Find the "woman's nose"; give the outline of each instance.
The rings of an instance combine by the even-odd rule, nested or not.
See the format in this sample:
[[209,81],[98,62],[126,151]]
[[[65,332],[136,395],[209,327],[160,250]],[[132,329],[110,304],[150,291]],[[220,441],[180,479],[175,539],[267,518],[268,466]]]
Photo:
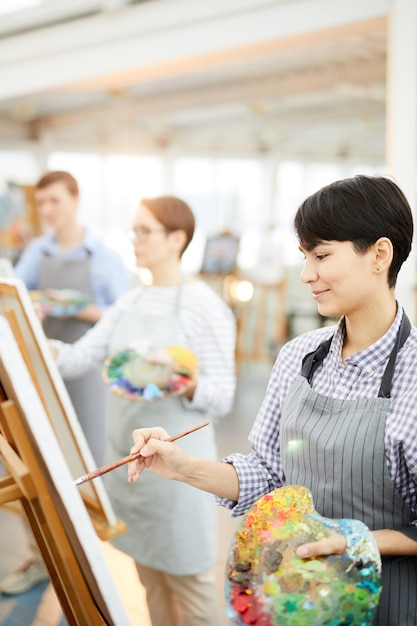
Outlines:
[[301,282],[306,283],[306,284],[315,280],[317,276],[317,273],[315,269],[314,264],[307,259],[306,259],[300,274],[300,278]]

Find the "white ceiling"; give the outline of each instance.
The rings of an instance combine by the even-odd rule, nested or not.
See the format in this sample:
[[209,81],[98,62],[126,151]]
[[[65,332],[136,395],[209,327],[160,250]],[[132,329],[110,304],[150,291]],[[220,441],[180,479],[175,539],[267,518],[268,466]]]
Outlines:
[[121,150],[243,154],[254,152],[286,158],[349,158],[353,160],[384,162],[385,147],[385,111],[387,47],[388,0],[274,0],[145,0],[136,3],[125,0],[46,0],[36,6],[0,17],[0,144],[30,140],[49,147],[90,148]]

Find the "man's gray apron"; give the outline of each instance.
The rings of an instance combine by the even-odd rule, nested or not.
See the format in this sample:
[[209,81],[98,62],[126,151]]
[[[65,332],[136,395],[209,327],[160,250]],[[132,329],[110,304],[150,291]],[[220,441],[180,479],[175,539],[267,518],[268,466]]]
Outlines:
[[[106,423],[106,389],[102,379],[101,366],[75,380],[64,381],[79,421],[93,456],[98,466],[104,465],[105,459]],[[80,260],[70,260],[60,257],[44,255],[40,264],[38,288],[44,290],[49,288],[62,289],[75,289],[87,295],[94,303],[94,295],[90,275],[90,257]],[[59,339],[67,343],[73,343],[82,336],[92,327],[91,323],[72,317],[63,318],[49,317],[43,321],[43,326],[46,336],[53,339]]]
[[[413,513],[394,489],[387,467],[384,444],[385,422],[389,407],[391,385],[397,354],[409,335],[411,323],[404,314],[397,340],[385,371],[377,398],[350,400],[333,399],[316,393],[309,386],[314,372],[326,356],[332,339],[322,343],[316,351],[309,354],[303,360],[302,375],[291,388],[284,404],[281,421],[280,445],[286,484],[304,485],[311,491],[315,507],[319,514],[329,518],[348,518],[361,520],[372,530],[387,528],[400,529],[408,525],[413,519]],[[378,612],[374,622],[374,626],[417,626],[417,557],[383,557],[382,580],[383,588]],[[291,441],[300,442],[300,446],[288,445]]]
[[[209,570],[216,562],[217,512],[213,496],[184,484],[163,479],[148,471],[144,471],[138,484],[128,483],[126,466],[105,475],[105,485],[116,515],[128,524],[128,531],[113,540],[115,546],[131,556],[140,564],[158,570],[177,575],[190,575]],[[163,426],[171,436],[199,424],[207,418],[204,412],[196,410],[185,410],[180,397],[148,403],[126,400],[110,392],[108,400],[109,411],[108,428],[108,462],[129,454],[133,443],[132,432],[136,428],[156,426]],[[110,340],[110,354],[116,353],[136,341],[146,340],[156,349],[174,344],[187,346],[185,333],[180,320],[179,312],[181,288],[175,289],[167,288],[167,298],[172,299],[172,317],[148,315],[140,295],[119,321]],[[180,440],[178,444],[192,454],[210,459],[216,459],[214,428],[210,425]]]

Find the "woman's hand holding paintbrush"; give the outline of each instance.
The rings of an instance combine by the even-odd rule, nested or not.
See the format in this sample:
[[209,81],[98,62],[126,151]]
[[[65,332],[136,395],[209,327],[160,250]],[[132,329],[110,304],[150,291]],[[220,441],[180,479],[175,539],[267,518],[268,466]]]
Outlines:
[[[128,463],[137,460],[141,456],[141,452],[136,452],[113,462],[109,464],[96,469],[83,476],[80,477],[74,481],[74,485],[78,486],[95,478],[100,476]],[[167,442],[173,442],[206,426],[210,423],[208,422],[204,422],[192,428],[166,439]]]

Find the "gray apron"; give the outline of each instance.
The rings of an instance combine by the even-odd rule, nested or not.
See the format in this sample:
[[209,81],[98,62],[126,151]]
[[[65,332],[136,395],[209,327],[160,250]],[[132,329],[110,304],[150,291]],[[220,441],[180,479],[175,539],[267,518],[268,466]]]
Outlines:
[[[319,394],[311,389],[310,384],[314,372],[328,353],[331,339],[322,343],[316,351],[309,354],[303,359],[302,376],[292,386],[284,403],[281,421],[280,446],[286,484],[304,485],[311,491],[315,507],[319,514],[329,518],[346,518],[362,520],[371,530],[386,528],[400,529],[408,525],[413,519],[413,513],[394,489],[386,463],[384,443],[385,420],[389,408],[391,383],[397,354],[410,333],[410,322],[404,313],[400,330],[381,383],[378,398],[350,400],[333,399]],[[373,626],[417,626],[417,558],[412,556],[383,557],[382,592],[378,611]],[[287,446],[290,440],[302,441],[303,446]]]
[[[98,367],[78,379],[65,381],[70,398],[83,431],[97,466],[103,465],[105,461],[106,430],[106,389],[101,376],[101,367]],[[69,260],[63,257],[44,255],[40,265],[38,287],[41,291],[49,288],[64,289],[76,289],[90,297],[93,303],[94,297],[90,274],[90,257],[80,260]],[[53,339],[59,339],[67,343],[73,343],[85,334],[94,324],[71,317],[64,318],[48,317],[43,322],[43,327],[47,337]]]
[[[119,549],[133,557],[136,562],[154,569],[177,575],[193,575],[212,568],[216,560],[217,514],[214,496],[179,482],[163,479],[148,471],[144,471],[139,482],[132,484],[127,481],[127,471],[124,466],[105,475],[106,489],[116,515],[127,524],[129,530],[111,542]],[[208,418],[204,412],[197,410],[185,410],[180,397],[148,403],[127,400],[109,392],[108,445],[108,462],[129,454],[132,444],[132,430],[143,427],[162,426],[172,435],[193,427]],[[110,354],[120,351],[135,341],[147,340],[156,349],[165,347],[171,344],[187,345],[179,314],[181,288],[167,290],[167,297],[172,298],[172,317],[152,316],[147,314],[140,295],[127,312],[122,316],[114,330],[109,344]],[[214,428],[210,425],[177,442],[190,453],[209,459],[216,460]]]

